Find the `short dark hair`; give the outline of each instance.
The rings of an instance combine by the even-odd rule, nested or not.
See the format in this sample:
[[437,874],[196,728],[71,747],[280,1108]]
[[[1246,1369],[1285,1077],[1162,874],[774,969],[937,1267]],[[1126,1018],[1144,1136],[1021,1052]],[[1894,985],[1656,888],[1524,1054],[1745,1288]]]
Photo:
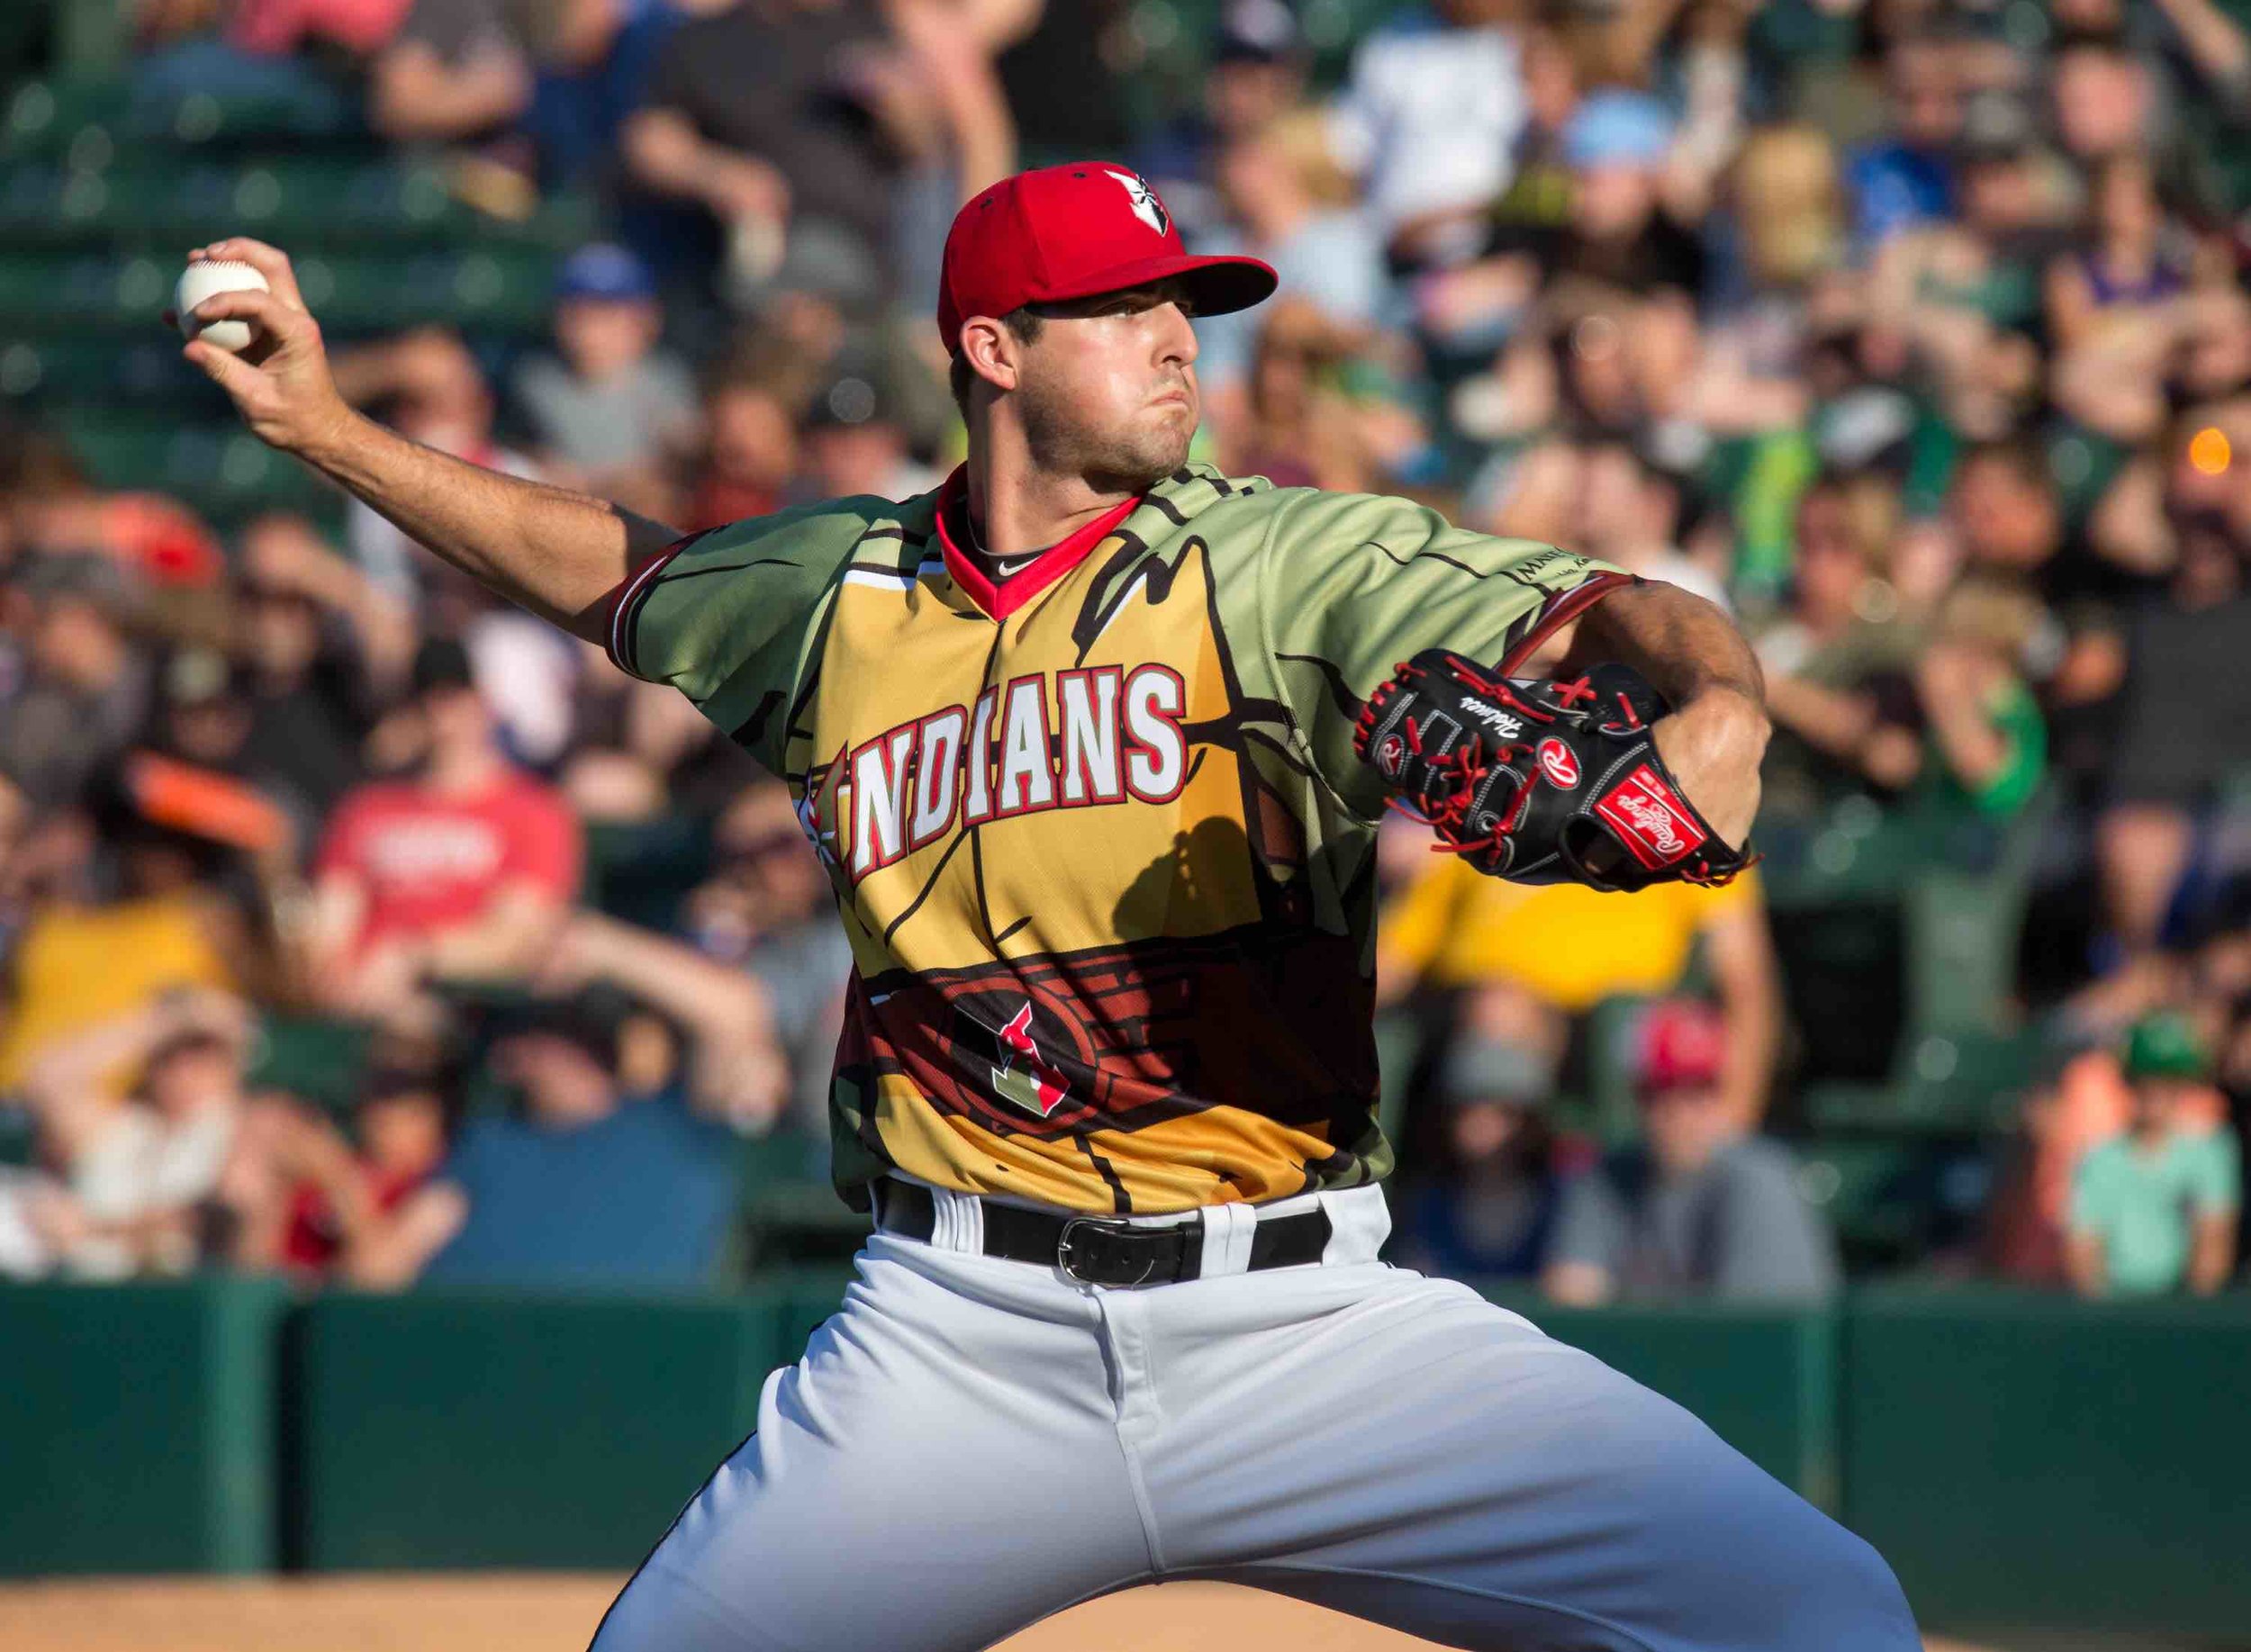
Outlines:
[[[977,375],[963,352],[957,347],[952,356],[949,367],[949,386],[957,409],[963,420],[967,421],[969,400]],[[1038,338],[1044,327],[1044,320],[1027,306],[1019,306],[1000,319],[1012,337],[1019,343],[1029,344]]]

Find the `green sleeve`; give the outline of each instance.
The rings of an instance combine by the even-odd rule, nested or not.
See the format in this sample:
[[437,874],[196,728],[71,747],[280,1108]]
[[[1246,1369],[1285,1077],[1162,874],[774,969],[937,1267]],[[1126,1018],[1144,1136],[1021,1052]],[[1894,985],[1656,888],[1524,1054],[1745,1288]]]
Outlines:
[[2195,1213],[2201,1215],[2234,1214],[2241,1204],[2239,1150],[2233,1130],[2223,1126],[2201,1141],[2192,1197]]
[[2072,1229],[2100,1234],[2107,1234],[2115,1224],[2120,1186],[2116,1171],[2120,1166],[2112,1143],[2105,1142],[2087,1151],[2075,1174],[2067,1224]]
[[2004,739],[2005,755],[2002,766],[1972,795],[1978,810],[1990,817],[2013,816],[2030,801],[2044,776],[2046,762],[2046,728],[2039,706],[2026,685],[2011,677],[1987,708],[1988,718]]
[[[650,559],[619,588],[613,600],[607,645],[614,662],[633,676],[677,687],[714,723],[772,772],[781,772],[789,702],[794,696],[809,645],[838,573],[888,501],[852,499],[798,508],[688,536]],[[870,549],[894,561],[901,547],[895,538]]]
[[1628,577],[1606,564],[1537,542],[1499,538],[1456,527],[1433,510],[1397,497],[1290,490],[1279,494],[1252,588],[1277,691],[1304,739],[1309,758],[1327,786],[1365,820],[1379,817],[1386,802],[1377,778],[1352,752],[1353,724],[1364,700],[1403,662],[1424,648],[1440,646],[1494,665],[1548,619],[1561,620]]

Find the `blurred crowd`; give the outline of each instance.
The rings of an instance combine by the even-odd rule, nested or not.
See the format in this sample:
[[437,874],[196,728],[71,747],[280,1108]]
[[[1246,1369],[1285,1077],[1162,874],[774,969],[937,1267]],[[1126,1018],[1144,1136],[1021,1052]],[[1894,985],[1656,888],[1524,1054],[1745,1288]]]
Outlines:
[[[1198,251],[1254,252],[1283,276],[1267,305],[1198,323],[1202,459],[1277,483],[1411,494],[1477,529],[1569,545],[1725,604],[1757,643],[1775,715],[1756,873],[1731,887],[1606,898],[1482,880],[1388,826],[1379,978],[1401,1257],[1458,1273],[1534,1278],[1556,1298],[1819,1299],[1849,1262],[1804,1160],[1821,1082],[1894,1079],[1919,1027],[1911,956],[1822,952],[1816,912],[1900,909],[1917,877],[1945,871],[2009,943],[1984,1034],[2034,1045],[1927,1264],[2093,1294],[2219,1289],[2235,1272],[2239,1134],[2251,1112],[2251,4],[2230,0],[1444,0],[1387,6],[1041,0],[140,0],[134,76],[350,96],[382,140],[445,156],[454,189],[500,219],[565,192],[595,202],[603,231],[559,266],[549,339],[528,350],[426,327],[339,351],[344,393],[418,441],[692,529],[830,496],[931,488],[963,451],[934,312],[940,245],[958,203],[1015,167],[1098,154],[1139,168]],[[7,967],[0,1105],[30,1147],[0,1178],[0,1271],[112,1277],[214,1263],[350,1280],[710,1277],[729,1252],[746,1139],[817,1132],[846,954],[787,794],[673,698],[484,595],[360,506],[329,525],[276,511],[221,534],[172,500],[95,486],[56,432],[22,423],[0,443],[0,940]],[[317,1032],[330,1094],[287,1062],[287,1030]]]

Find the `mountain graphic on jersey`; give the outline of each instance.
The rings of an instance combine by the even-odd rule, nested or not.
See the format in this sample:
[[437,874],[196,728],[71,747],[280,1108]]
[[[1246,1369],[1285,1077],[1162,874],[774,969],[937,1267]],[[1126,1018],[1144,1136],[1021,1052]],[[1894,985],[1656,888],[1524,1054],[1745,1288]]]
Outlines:
[[832,1097],[838,1186],[864,1205],[864,1183],[890,1168],[935,1185],[1091,1211],[1160,1211],[1357,1184],[1387,1170],[1372,1038],[1373,825],[1384,799],[1351,750],[1352,717],[1396,662],[1435,639],[1494,660],[1619,579],[1554,548],[1464,533],[1407,501],[1270,488],[1191,465],[1062,543],[997,590],[960,547],[963,474],[909,502],[854,500],[722,529],[642,570],[619,594],[611,647],[628,670],[674,683],[800,795],[800,817],[828,871],[855,957]]

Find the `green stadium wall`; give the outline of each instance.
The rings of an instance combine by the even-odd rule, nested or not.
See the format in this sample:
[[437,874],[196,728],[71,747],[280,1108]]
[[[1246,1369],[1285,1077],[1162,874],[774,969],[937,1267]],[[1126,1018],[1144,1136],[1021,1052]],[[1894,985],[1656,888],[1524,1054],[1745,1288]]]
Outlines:
[[[0,1287],[0,1335],[14,1402],[0,1419],[0,1575],[632,1566],[754,1422],[760,1387],[838,1304],[846,1275],[811,1270],[768,1276],[735,1295],[663,1297],[438,1292],[298,1298],[269,1281],[212,1279],[166,1285]],[[1488,1295],[1686,1406],[1755,1461],[1863,1533],[1891,1560],[1926,1624],[1948,1629],[2044,1627],[2226,1636],[2251,1623],[2251,1452],[2239,1391],[2251,1362],[2251,1298],[2111,1306],[1994,1291],[1858,1290],[1833,1313],[1683,1309],[1556,1311],[1500,1288]]]

